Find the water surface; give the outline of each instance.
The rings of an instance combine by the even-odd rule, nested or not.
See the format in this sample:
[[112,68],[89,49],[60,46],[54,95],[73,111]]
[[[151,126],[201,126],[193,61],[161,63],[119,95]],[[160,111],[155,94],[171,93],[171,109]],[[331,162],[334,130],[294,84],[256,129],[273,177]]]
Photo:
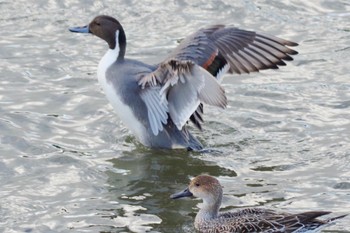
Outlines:
[[[198,209],[196,199],[170,201],[169,195],[184,188],[191,177],[204,173],[217,176],[224,187],[224,210],[231,210],[242,207],[259,206],[293,212],[312,210],[330,210],[336,215],[350,212],[350,87],[349,77],[350,37],[350,3],[346,1],[266,1],[241,1],[195,0],[190,3],[183,1],[71,1],[0,1],[0,156],[0,231],[8,232],[194,232],[192,221]],[[299,54],[288,66],[276,71],[264,71],[256,74],[227,76],[223,82],[229,101],[227,110],[205,107],[205,123],[203,132],[192,130],[206,146],[220,150],[222,154],[200,154],[178,150],[151,150],[140,145],[118,119],[102,93],[96,79],[97,64],[107,48],[104,42],[92,36],[68,33],[68,26],[86,25],[97,14],[108,14],[117,17],[124,26],[128,39],[127,56],[152,63],[160,62],[186,35],[208,24],[222,23],[273,34],[299,43]],[[350,232],[347,218],[326,230],[334,232]]]

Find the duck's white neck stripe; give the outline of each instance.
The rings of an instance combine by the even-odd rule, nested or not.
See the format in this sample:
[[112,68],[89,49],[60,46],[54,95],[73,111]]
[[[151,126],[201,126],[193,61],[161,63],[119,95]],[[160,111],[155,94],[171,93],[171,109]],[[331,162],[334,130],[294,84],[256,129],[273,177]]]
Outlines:
[[120,50],[118,42],[119,30],[116,30],[115,37],[116,35],[116,45],[114,49],[110,49],[110,47],[108,50],[102,58],[99,63],[98,68],[98,74],[99,82],[102,84],[106,79],[105,74],[107,70],[111,65],[115,63],[119,55],[119,52]]
[[115,35],[115,48],[113,50],[117,52],[117,56],[116,59],[118,57],[120,48],[119,43],[119,30],[116,30]]
[[120,48],[119,45],[119,30],[116,30],[115,35],[115,43],[116,41],[115,48],[113,49],[109,49],[101,60],[101,63],[103,60],[104,66],[106,69],[112,64],[116,61],[119,55]]

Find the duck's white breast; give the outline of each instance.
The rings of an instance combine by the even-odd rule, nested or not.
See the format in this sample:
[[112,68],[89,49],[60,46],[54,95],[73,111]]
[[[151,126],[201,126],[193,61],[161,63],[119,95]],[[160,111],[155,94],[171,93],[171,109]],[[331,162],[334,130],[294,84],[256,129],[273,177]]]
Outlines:
[[103,57],[100,62],[98,68],[98,80],[104,91],[107,98],[113,107],[117,114],[123,122],[135,135],[141,143],[146,144],[146,140],[145,136],[146,129],[138,120],[130,107],[123,102],[120,95],[112,83],[107,80],[106,76],[106,72],[109,67],[115,63],[119,52],[117,45],[115,49],[109,49]]

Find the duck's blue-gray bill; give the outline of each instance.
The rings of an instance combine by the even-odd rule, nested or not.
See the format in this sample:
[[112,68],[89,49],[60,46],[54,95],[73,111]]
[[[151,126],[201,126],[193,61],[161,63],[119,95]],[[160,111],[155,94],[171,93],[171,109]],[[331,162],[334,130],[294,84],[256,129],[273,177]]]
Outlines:
[[189,197],[194,195],[189,191],[189,190],[187,187],[186,189],[182,191],[171,195],[170,198],[172,199],[176,199],[184,197]]
[[85,26],[81,27],[71,27],[70,26],[69,31],[79,33],[89,33],[90,31],[89,32],[89,28],[88,26]]

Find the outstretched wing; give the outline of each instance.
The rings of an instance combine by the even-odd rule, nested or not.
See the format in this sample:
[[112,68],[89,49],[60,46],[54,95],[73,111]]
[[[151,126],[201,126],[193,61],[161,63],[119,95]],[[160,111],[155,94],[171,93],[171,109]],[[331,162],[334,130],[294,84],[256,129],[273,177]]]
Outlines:
[[296,46],[296,43],[272,36],[222,25],[215,25],[208,28],[202,29],[184,39],[180,44],[169,56],[165,61],[161,63],[155,71],[142,77],[139,82],[143,89],[142,97],[148,108],[148,115],[152,130],[156,136],[163,128],[162,123],[166,122],[167,119],[165,115],[168,114],[178,129],[182,129],[183,125],[190,119],[200,130],[202,121],[203,103],[209,104],[222,107],[226,106],[226,98],[223,90],[218,83],[223,74],[227,72],[240,74],[254,72],[265,69],[276,69],[280,66],[286,65],[284,61],[293,60],[291,56],[298,53],[287,46]]
[[[184,39],[176,49],[169,55],[168,59],[186,60],[190,60],[201,66],[214,76],[220,81],[222,77],[226,72],[239,74],[246,73],[255,72],[266,69],[276,69],[280,66],[286,65],[284,61],[288,61],[293,60],[291,56],[298,53],[288,47],[296,46],[299,44],[269,35],[252,31],[243,30],[232,27],[227,27],[223,25],[215,25],[210,27],[202,29]],[[190,119],[199,129],[201,129],[203,106],[201,105],[193,114]]]
[[153,132],[156,136],[163,128],[161,123],[168,119],[164,117],[167,112],[171,119],[180,131],[198,107],[201,102],[212,105],[224,108],[227,102],[224,90],[213,76],[200,66],[189,60],[182,60],[170,59],[160,64],[155,71],[144,76],[139,80],[139,84],[143,90],[141,96],[148,108],[149,121]]
[[208,28],[202,29],[184,39],[180,44],[168,57],[180,60],[190,60],[206,69],[215,77],[225,65],[229,65],[228,72],[237,74],[248,73],[270,68],[275,69],[279,66],[286,65],[283,60],[288,61],[293,60],[291,56],[298,53],[289,47],[298,45],[299,44],[270,35],[240,29],[233,27],[226,27],[223,25],[215,25]]

